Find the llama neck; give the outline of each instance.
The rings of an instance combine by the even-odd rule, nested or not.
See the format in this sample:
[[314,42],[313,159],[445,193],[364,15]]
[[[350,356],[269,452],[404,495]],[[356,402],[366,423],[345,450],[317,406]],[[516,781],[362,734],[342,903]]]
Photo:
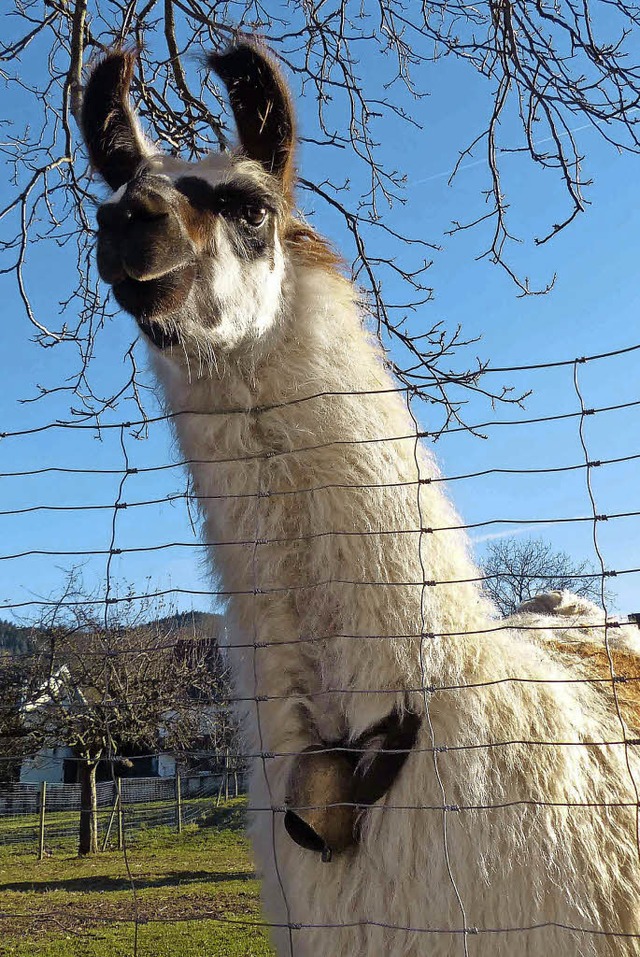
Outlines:
[[[325,271],[303,271],[292,297],[294,315],[278,347],[250,371],[228,361],[208,377],[191,380],[162,361],[159,370],[172,411],[178,412],[176,429],[185,457],[190,460],[214,561],[225,592],[250,595],[255,605],[255,590],[268,596],[272,610],[278,602],[296,616],[298,632],[399,635],[468,629],[478,615],[478,591],[474,584],[424,586],[422,582],[459,582],[477,577],[461,531],[420,532],[420,528],[451,529],[461,524],[438,484],[427,483],[438,474],[431,456],[418,446],[413,420],[384,367],[380,351],[363,330],[350,285]],[[450,621],[449,607],[466,620]],[[457,601],[446,600],[451,588],[457,590]]]

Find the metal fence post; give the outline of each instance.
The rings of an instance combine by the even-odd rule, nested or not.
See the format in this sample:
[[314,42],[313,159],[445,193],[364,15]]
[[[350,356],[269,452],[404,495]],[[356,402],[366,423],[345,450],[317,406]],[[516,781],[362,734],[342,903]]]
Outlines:
[[175,780],[175,790],[176,812],[176,825],[178,834],[181,834],[182,830],[182,806],[181,783],[181,779],[180,774],[176,773]]
[[39,800],[39,835],[38,860],[43,860],[44,856],[45,823],[46,817],[46,781],[42,781],[41,784]]
[[124,843],[124,837],[122,797],[121,779],[119,776],[116,780],[117,821],[118,827],[118,850],[122,850]]

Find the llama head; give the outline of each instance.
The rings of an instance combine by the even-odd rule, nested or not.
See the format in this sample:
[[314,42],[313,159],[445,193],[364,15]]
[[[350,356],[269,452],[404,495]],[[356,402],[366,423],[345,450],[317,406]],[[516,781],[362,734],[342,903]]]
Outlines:
[[286,266],[285,232],[291,233],[294,121],[289,93],[278,68],[269,56],[255,44],[241,43],[222,54],[211,54],[208,62],[226,86],[238,130],[240,149],[234,153],[217,153],[193,165],[159,152],[145,139],[128,99],[136,55],[121,51],[110,52],[92,71],[85,90],[82,112],[82,127],[92,165],[114,193],[98,209],[97,261],[101,277],[112,286],[117,302],[136,319],[142,331],[157,348],[178,355],[204,357],[251,346],[279,323]]

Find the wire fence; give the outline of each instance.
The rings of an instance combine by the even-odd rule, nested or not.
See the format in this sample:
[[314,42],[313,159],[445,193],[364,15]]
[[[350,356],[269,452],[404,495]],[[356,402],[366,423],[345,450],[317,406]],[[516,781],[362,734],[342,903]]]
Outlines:
[[[8,526],[0,559],[16,581],[38,578],[38,561],[84,562],[103,587],[92,600],[110,628],[123,609],[161,598],[215,608],[237,601],[243,626],[226,636],[232,670],[244,668],[227,701],[255,725],[240,755],[262,784],[252,808],[258,827],[266,831],[282,904],[279,918],[213,913],[206,905],[154,921],[204,920],[280,930],[292,955],[301,930],[369,934],[367,941],[448,936],[462,943],[450,953],[472,953],[470,940],[553,931],[559,941],[640,940],[640,930],[551,918],[543,906],[532,906],[529,925],[480,919],[458,849],[469,830],[518,829],[517,814],[534,830],[595,813],[628,833],[638,824],[636,751],[640,727],[637,534],[640,511],[632,491],[640,476],[635,365],[640,345],[594,356],[489,370],[484,374],[522,376],[529,382],[567,373],[564,411],[475,422],[472,430],[493,436],[482,446],[464,428],[430,432],[419,426],[425,410],[408,389],[313,393],[251,411],[257,423],[305,406],[333,408],[345,395],[362,403],[363,417],[387,396],[403,400],[416,426],[413,431],[316,441],[301,433],[292,447],[149,464],[136,432],[203,415],[199,409],[137,421],[55,422],[1,433],[0,470],[10,489],[1,518],[23,525],[25,547],[14,547],[22,532]],[[453,901],[445,927],[389,920],[380,912],[350,922],[336,902],[336,918],[314,925],[299,914],[293,885],[280,875],[289,861],[284,822],[291,809],[323,834],[314,812],[344,807],[366,814],[368,834],[387,833],[376,821],[417,812]],[[432,561],[459,540],[451,535],[472,534],[477,549],[493,537],[542,530],[596,561],[587,576],[601,585],[598,627],[584,607],[543,621],[468,615],[460,610],[473,588],[492,577],[463,562]],[[98,813],[103,846],[126,850],[126,834],[157,826],[180,827],[205,815],[213,802],[244,790],[244,774],[203,774],[169,778],[123,778],[98,784]],[[371,800],[363,794],[315,800],[308,789],[292,799],[289,768],[306,759],[300,728],[320,721],[313,754],[353,771],[363,755],[387,776],[386,756],[424,755],[430,762],[431,783],[419,794],[393,788]],[[0,844],[22,843],[47,856],[49,848],[78,832],[79,785],[29,786],[18,781],[0,790]],[[454,708],[464,715],[501,706],[519,686],[525,697],[554,688],[599,690],[609,715],[605,726],[517,720],[448,733],[439,722],[442,709]],[[233,536],[199,539],[184,517],[192,491],[159,484],[159,478],[211,466],[251,469],[243,490],[201,493],[201,506],[245,508],[249,517]],[[551,751],[567,764],[615,753],[628,771],[608,788],[576,787],[572,794],[539,782],[510,787],[492,777],[492,768],[548,762]],[[438,648],[462,649],[475,642],[479,657],[506,635],[558,646],[540,667],[515,655],[491,673],[482,667],[434,669]],[[20,448],[62,431],[79,444],[113,433],[120,462],[103,467],[61,464],[55,443],[37,466],[21,467]],[[309,467],[294,468],[330,449],[332,461],[354,460],[374,445],[403,460],[411,477],[379,480],[352,469],[352,480],[344,481],[339,467],[309,481]],[[13,584],[0,603],[1,617],[53,610],[61,618],[87,603],[76,595],[30,596]],[[139,568],[155,554],[169,564],[184,552],[191,556],[179,584],[141,586]],[[188,580],[201,550],[213,556],[214,565],[242,561],[245,573],[194,587]],[[427,495],[447,482],[459,492],[466,519],[434,521]],[[353,509],[367,500],[378,502],[377,525],[328,513],[323,503],[337,492],[349,498]],[[361,701],[376,717],[370,737],[331,730],[330,715],[353,716]],[[362,617],[345,615],[332,630],[316,626],[304,611],[350,600]],[[302,650],[302,661],[343,663],[308,682],[287,672],[287,655]],[[302,518],[297,530],[274,534],[268,509],[293,500]],[[400,721],[391,740],[385,721],[400,700],[425,723],[413,740]],[[338,869],[345,854],[290,826],[287,832],[311,854],[321,850]],[[278,631],[268,616],[281,600],[295,605],[299,629]],[[445,476],[434,473],[420,451],[422,440],[436,438],[444,452]],[[459,783],[457,774],[474,753],[486,779],[484,788]],[[602,364],[612,365],[622,396],[600,401]],[[544,480],[547,493],[543,513],[527,508],[527,489]],[[77,718],[94,713],[95,703],[87,696],[68,705]],[[499,884],[488,846],[477,836],[477,854]],[[90,502],[77,500],[77,477],[94,481]],[[328,556],[321,573],[304,559],[310,547]],[[149,651],[134,640],[117,652],[122,660]],[[401,675],[389,662],[388,649],[413,662]],[[399,492],[413,507],[404,515],[388,505]],[[169,536],[164,518],[180,512],[179,535]],[[439,601],[458,602],[458,614],[434,614]],[[246,416],[246,410],[220,408],[205,413],[221,417]],[[105,650],[86,644],[83,661],[101,660]],[[129,567],[136,587],[119,592],[117,583]],[[290,736],[274,722],[274,713],[297,723]],[[41,512],[64,520],[46,531],[39,522]],[[27,667],[36,654],[27,648],[11,658]],[[133,711],[146,705],[140,688],[128,698]],[[153,652],[175,649],[175,637],[167,634]],[[464,470],[459,464],[472,447],[479,462]],[[388,617],[368,614],[380,594]],[[330,562],[357,549],[364,559]],[[290,564],[276,564],[282,547],[289,550]],[[463,443],[461,455],[448,450],[449,441]],[[393,611],[401,601],[413,609],[408,614]],[[546,443],[551,429],[563,429],[553,442]],[[362,675],[347,670],[356,659]],[[3,701],[0,715],[16,709]],[[86,513],[101,517],[84,525]],[[397,555],[414,555],[402,565]]]
[[[103,850],[116,847],[121,851],[127,837],[139,830],[167,826],[174,827],[180,834],[183,825],[205,820],[212,807],[246,793],[245,771],[236,763],[231,763],[223,774],[174,775],[169,777],[121,778],[96,783],[96,817],[99,843]],[[48,783],[43,781],[38,784],[15,783],[0,789],[0,845],[20,845],[31,848],[41,858],[62,841],[67,846],[70,839],[77,841],[79,829],[80,812],[83,806],[82,790],[79,784]]]

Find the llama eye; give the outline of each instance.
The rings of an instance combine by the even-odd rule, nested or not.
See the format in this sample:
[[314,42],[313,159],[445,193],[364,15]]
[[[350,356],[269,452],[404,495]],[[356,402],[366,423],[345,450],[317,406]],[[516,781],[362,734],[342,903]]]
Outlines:
[[258,228],[263,225],[267,217],[267,209],[262,206],[245,206],[241,212],[241,219],[254,228]]

